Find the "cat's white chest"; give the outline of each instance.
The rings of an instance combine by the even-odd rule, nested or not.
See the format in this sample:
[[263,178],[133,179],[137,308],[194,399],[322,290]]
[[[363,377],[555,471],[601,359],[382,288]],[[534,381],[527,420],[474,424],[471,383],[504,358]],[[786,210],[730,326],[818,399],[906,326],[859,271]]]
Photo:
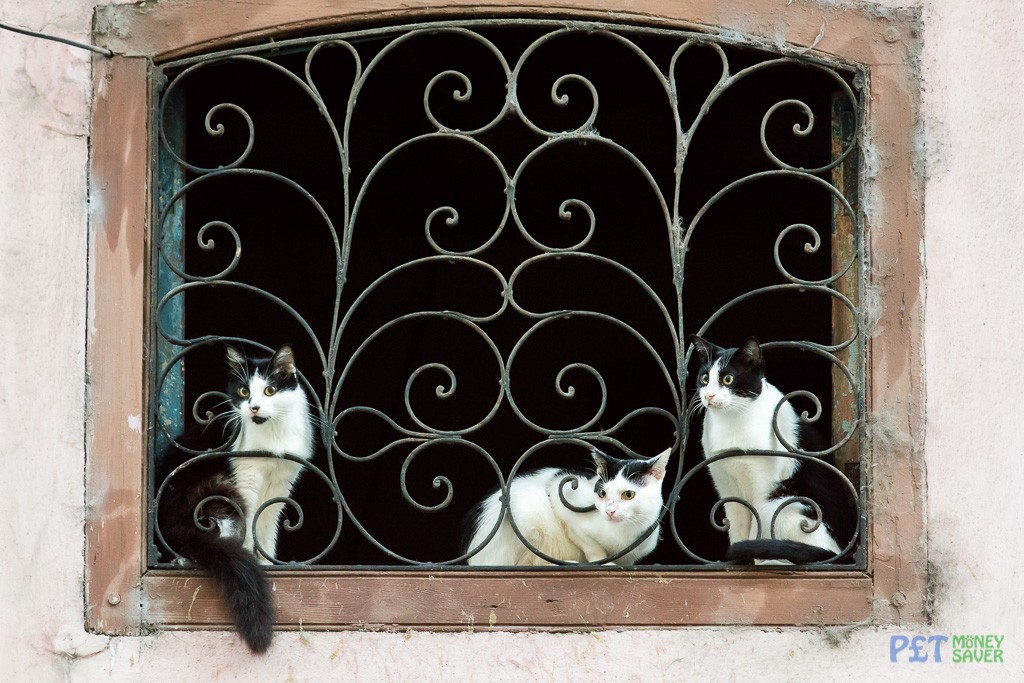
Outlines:
[[264,451],[278,455],[290,454],[308,460],[313,454],[312,431],[307,415],[300,418],[290,418],[277,425],[248,426],[242,432],[231,450],[238,451],[248,451],[253,450]]
[[235,483],[244,497],[262,501],[272,497],[287,496],[301,466],[293,461],[279,458],[231,458],[231,466]]
[[791,444],[796,445],[797,437],[797,415],[788,401],[778,406],[783,397],[780,391],[766,382],[761,394],[757,398],[741,408],[729,410],[708,409],[705,416],[702,439],[706,457],[723,450],[736,449],[786,451],[785,447],[776,435],[773,422],[777,424],[779,433]]
[[[772,427],[776,409],[783,396],[775,387],[765,382],[763,393],[743,410],[719,411],[709,410],[705,417],[702,441],[706,458],[727,450],[757,450],[786,452],[785,448]],[[768,496],[778,483],[791,477],[799,461],[791,458],[752,455],[725,458],[709,465],[709,469],[721,497],[736,496],[755,504]],[[797,445],[797,416],[789,402],[779,407],[777,421],[780,433],[791,445]]]

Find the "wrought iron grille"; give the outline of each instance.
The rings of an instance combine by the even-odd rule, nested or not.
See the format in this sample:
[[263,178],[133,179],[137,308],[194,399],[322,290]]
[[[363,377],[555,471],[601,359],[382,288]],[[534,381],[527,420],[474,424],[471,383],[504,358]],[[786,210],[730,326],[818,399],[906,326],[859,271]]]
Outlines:
[[[696,361],[685,338],[695,332],[729,346],[751,333],[767,340],[768,375],[832,441],[824,451],[779,453],[851,478],[854,495],[863,493],[858,432],[864,410],[864,337],[859,310],[864,254],[857,190],[865,72],[798,53],[770,53],[717,35],[602,23],[504,19],[415,24],[275,42],[167,63],[155,70],[154,139],[155,210],[152,267],[151,463],[185,426],[212,422],[223,387],[223,341],[266,352],[290,341],[318,420],[321,449],[288,502],[277,563],[293,567],[460,566],[468,556],[460,548],[460,519],[485,493],[538,466],[581,464],[591,445],[638,458],[673,447],[658,549],[647,561],[662,569],[718,567],[727,536],[699,442],[700,425],[688,417]],[[163,483],[150,479],[150,565],[165,566],[174,559],[155,522]],[[863,563],[862,531],[848,542]],[[226,458],[228,435],[222,448],[195,459]]]

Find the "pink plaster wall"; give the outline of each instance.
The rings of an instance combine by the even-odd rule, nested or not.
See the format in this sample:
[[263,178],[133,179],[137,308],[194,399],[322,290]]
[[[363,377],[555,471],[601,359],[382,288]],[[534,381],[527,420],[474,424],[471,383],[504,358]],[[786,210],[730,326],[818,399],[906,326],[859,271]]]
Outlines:
[[[1020,398],[1019,361],[1024,343],[1024,284],[1018,273],[1024,258],[1024,21],[1019,0],[886,0],[883,5],[919,5],[923,8],[925,48],[920,67],[925,91],[919,142],[926,182],[926,323],[927,437],[922,445],[928,469],[928,539],[934,579],[936,623],[922,632],[1005,634],[1007,665],[968,669],[948,664],[889,665],[887,631],[868,628],[846,630],[725,628],[573,634],[281,633],[268,656],[253,659],[230,633],[164,633],[136,638],[105,638],[82,630],[84,424],[88,414],[83,382],[87,311],[88,134],[91,90],[89,55],[71,48],[0,32],[0,487],[0,596],[0,681],[298,680],[620,680],[624,681],[699,680],[1007,680],[1024,680],[1024,608],[1018,570],[1024,559],[1020,545],[1024,404]],[[0,0],[0,20],[87,39],[92,0]]]

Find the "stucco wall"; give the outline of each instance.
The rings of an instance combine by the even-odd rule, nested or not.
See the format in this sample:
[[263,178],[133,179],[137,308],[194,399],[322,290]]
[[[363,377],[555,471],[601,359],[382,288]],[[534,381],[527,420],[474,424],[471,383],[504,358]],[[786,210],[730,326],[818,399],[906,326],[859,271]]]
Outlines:
[[[934,624],[920,632],[1003,634],[1006,664],[970,669],[950,664],[889,664],[889,634],[910,631],[725,628],[571,634],[283,633],[265,658],[252,658],[231,633],[164,633],[138,638],[107,638],[83,632],[84,423],[86,419],[84,346],[87,326],[87,172],[91,86],[88,53],[0,31],[0,485],[0,596],[0,680],[385,680],[548,679],[699,680],[945,678],[1024,679],[1023,600],[1016,569],[1021,565],[1019,483],[1024,446],[1017,435],[1024,413],[1018,392],[1024,286],[1016,271],[1024,260],[1024,168],[1024,18],[1018,0],[921,0],[925,46],[920,67],[924,90],[920,171],[926,175],[926,355],[928,528],[934,595]],[[87,39],[92,0],[0,0],[0,20]]]

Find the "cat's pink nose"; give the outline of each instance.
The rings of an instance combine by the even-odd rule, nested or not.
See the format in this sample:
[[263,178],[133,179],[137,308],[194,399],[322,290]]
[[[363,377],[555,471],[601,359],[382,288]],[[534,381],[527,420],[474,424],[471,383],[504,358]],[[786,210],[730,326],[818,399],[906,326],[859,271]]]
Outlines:
[[260,406],[258,405],[250,405],[250,409],[253,414],[257,414],[260,410]]
[[715,397],[715,394],[711,393],[707,393],[706,392],[705,397],[708,403],[711,403]]

